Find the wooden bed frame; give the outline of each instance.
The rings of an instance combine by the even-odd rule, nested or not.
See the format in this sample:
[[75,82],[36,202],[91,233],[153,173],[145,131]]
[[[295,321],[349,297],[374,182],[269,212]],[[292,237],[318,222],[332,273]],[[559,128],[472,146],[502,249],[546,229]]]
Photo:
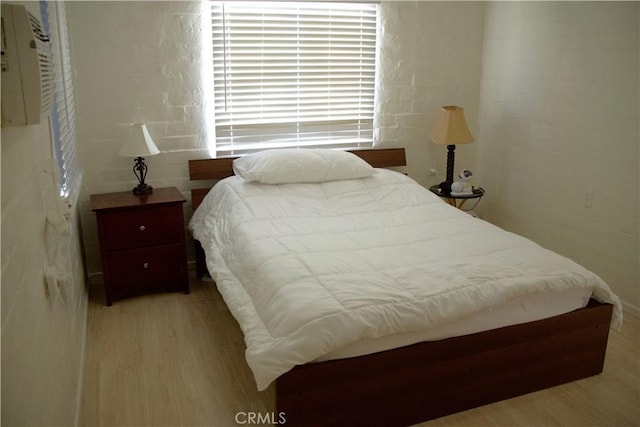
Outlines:
[[[403,426],[428,420],[602,373],[613,306],[591,300],[587,307],[565,314],[542,320],[439,341],[426,342],[359,357],[308,364],[296,367],[276,380],[276,413],[283,413],[287,425],[299,426],[366,425]],[[231,167],[233,158],[189,160],[190,179],[195,180],[220,179],[234,174]],[[404,148],[351,151],[376,167],[405,166],[406,162]],[[195,210],[209,189],[192,189],[192,202]],[[206,271],[202,249],[197,248],[198,275]]]

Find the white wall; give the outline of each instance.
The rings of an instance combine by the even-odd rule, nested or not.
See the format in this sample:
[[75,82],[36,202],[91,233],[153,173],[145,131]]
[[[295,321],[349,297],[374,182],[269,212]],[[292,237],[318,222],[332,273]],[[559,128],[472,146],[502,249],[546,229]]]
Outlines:
[[[146,159],[150,169],[147,181],[154,186],[176,186],[185,193],[193,186],[188,182],[187,159],[207,156],[203,117],[203,95],[200,82],[200,10],[198,2],[71,2],[68,6],[68,19],[77,74],[76,79],[80,152],[86,175],[82,207],[89,272],[96,273],[101,270],[94,214],[89,211],[87,200],[90,194],[115,191],[128,191],[136,182],[131,170],[133,160],[117,156],[123,124],[138,121],[146,123],[162,154]],[[380,85],[377,106],[377,143],[381,146],[402,146],[407,148],[409,174],[424,184],[440,182],[444,176],[446,148],[429,143],[427,133],[441,105],[456,104],[465,106],[471,130],[477,130],[484,4],[475,2],[382,2],[381,7],[381,23],[382,27]],[[473,145],[459,148],[457,165],[473,169]],[[431,157],[441,172],[437,177],[427,177]],[[191,217],[187,206],[186,216]]]
[[[44,232],[53,230],[46,222],[45,213],[52,208],[50,200],[58,200],[59,193],[54,181],[40,180],[42,171],[51,168],[52,148],[48,123],[16,128],[3,128],[1,132],[2,167],[1,188],[2,277],[1,282],[1,345],[2,381],[1,390],[2,426],[75,425],[79,408],[79,392],[81,385],[87,305],[87,300],[82,263],[78,213],[73,217],[71,236],[62,236],[54,232],[47,238]],[[61,266],[66,264],[71,280],[47,291],[44,278],[44,270],[55,248],[62,250]]]
[[[88,201],[90,194],[131,190],[137,183],[132,171],[133,159],[118,156],[123,130],[129,122],[144,122],[162,154],[146,158],[149,169],[147,182],[155,187],[175,186],[187,196],[190,185],[188,180],[187,159],[207,157],[204,129],[203,98],[200,81],[200,3],[196,1],[69,2],[67,20],[70,28],[70,39],[76,70],[76,88],[78,134],[81,161],[85,169],[85,183],[81,202],[88,270],[91,275],[101,271],[95,214],[89,210]],[[189,204],[184,216],[190,217]]]
[[480,118],[481,128],[478,149],[478,179],[489,190],[481,205],[487,218],[498,225],[528,237],[543,245],[575,260],[603,277],[623,300],[627,309],[637,315],[640,306],[639,265],[639,116],[639,2],[496,2],[487,5],[483,61]]
[[[465,108],[465,115],[472,133],[476,134],[479,130],[477,117],[478,112],[485,2],[390,1],[381,3],[380,11],[381,21],[379,95],[376,102],[376,141],[379,146],[397,146],[406,148],[408,164],[407,169],[409,176],[426,186],[436,184],[444,180],[446,169],[446,147],[434,144],[427,137],[442,105],[458,105]],[[456,173],[463,169],[475,169],[475,144],[456,147]],[[440,172],[435,176],[428,176],[429,169],[433,166]]]

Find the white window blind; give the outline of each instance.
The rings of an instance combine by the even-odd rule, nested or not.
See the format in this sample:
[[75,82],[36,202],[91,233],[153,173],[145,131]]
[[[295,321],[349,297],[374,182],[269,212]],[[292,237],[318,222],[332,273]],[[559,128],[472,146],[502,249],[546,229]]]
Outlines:
[[375,84],[377,4],[363,3],[256,2],[212,2],[212,34],[213,78],[216,151],[218,155],[238,154],[275,147],[319,147],[352,148],[372,145]]
[[76,132],[72,72],[65,11],[65,3],[61,1],[43,1],[41,9],[46,28],[50,35],[55,78],[55,87],[54,104],[51,115],[51,127],[54,145],[54,150],[60,173],[60,194],[72,205],[77,200],[81,185],[81,171],[78,159],[76,144]]

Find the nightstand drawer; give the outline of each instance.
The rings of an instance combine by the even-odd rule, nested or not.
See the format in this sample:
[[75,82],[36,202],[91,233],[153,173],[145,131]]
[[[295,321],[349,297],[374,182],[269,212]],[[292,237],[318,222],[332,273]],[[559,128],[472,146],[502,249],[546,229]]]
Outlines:
[[131,248],[176,243],[180,242],[180,235],[183,231],[183,222],[176,219],[179,213],[175,206],[161,208],[145,209],[132,211],[112,212],[104,215],[106,246],[108,250]]
[[145,248],[117,251],[112,252],[110,256],[109,265],[111,276],[110,280],[114,289],[125,288],[134,288],[142,286],[171,284],[177,289],[181,287],[186,277],[186,268],[182,252],[184,248],[180,245],[170,245],[150,248]]

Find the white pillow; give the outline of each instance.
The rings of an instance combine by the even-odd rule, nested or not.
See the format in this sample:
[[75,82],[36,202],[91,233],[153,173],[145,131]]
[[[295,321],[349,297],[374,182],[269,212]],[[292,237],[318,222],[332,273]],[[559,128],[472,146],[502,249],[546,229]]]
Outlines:
[[357,156],[349,152],[325,149],[273,149],[243,156],[233,161],[233,167],[234,173],[246,182],[256,182],[268,184],[301,183],[314,183],[362,178],[373,175],[376,171],[373,167]]

